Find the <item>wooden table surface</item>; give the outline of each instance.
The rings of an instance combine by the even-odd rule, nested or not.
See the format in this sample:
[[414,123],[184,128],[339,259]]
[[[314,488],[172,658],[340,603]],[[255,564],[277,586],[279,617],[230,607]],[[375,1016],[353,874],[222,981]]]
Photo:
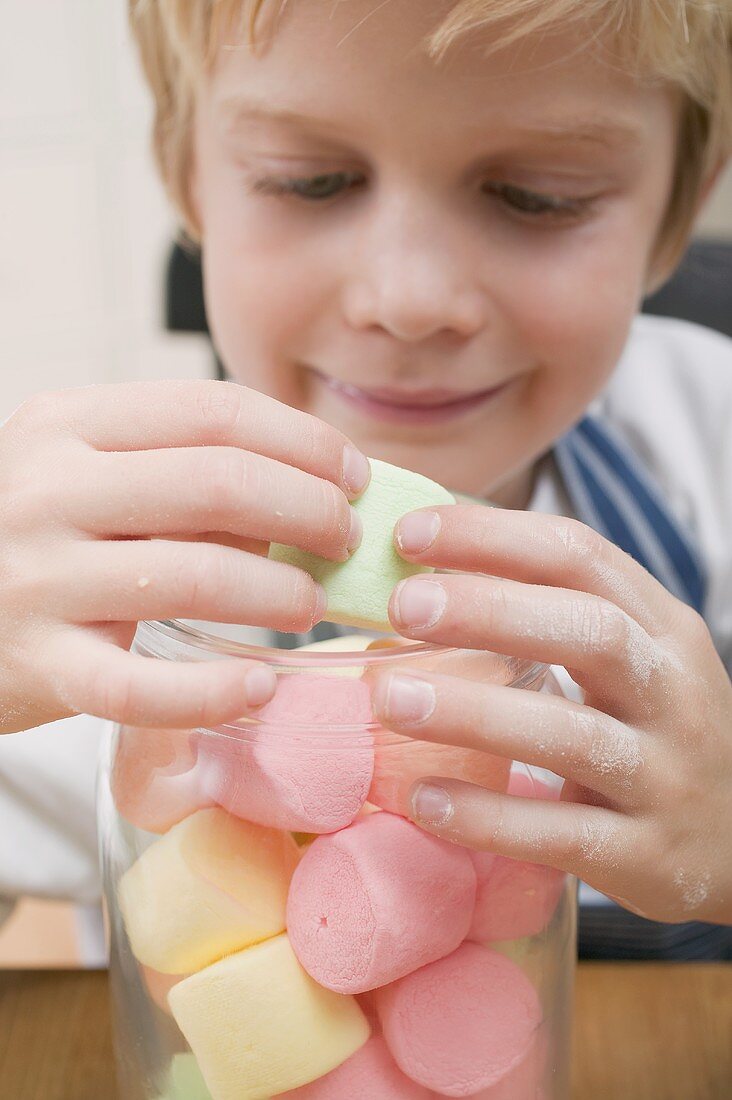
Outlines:
[[[730,1100],[732,1096],[732,966],[721,964],[686,964],[582,963],[578,972],[575,1020],[573,1100]],[[24,972],[0,971],[0,1100],[119,1100],[115,1085],[106,972],[47,971]]]

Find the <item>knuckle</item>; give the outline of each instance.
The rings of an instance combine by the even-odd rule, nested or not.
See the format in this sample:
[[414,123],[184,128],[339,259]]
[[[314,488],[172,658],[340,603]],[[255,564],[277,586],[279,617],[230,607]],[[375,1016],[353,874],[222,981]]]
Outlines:
[[600,597],[581,597],[573,600],[573,616],[578,634],[585,639],[586,645],[591,652],[622,656],[627,652],[631,635],[631,619],[622,610],[610,602]]
[[695,651],[708,649],[710,641],[709,629],[705,621],[696,609],[684,603],[678,602],[678,610],[679,624],[682,632]]
[[194,401],[196,414],[201,424],[206,440],[220,441],[229,439],[233,436],[242,416],[245,399],[244,388],[235,384],[219,381],[202,382],[196,387]]
[[311,451],[313,457],[320,455],[333,449],[335,433],[334,429],[317,417],[313,416],[308,416],[307,422],[304,426],[305,432],[310,445]]
[[493,578],[489,584],[480,584],[477,589],[473,587],[471,578],[454,577],[456,591],[465,595],[465,598],[455,599],[450,602],[451,621],[455,631],[464,641],[465,648],[485,648],[481,641],[498,635],[511,618],[513,609],[507,586],[499,579]]
[[592,528],[576,520],[564,519],[555,526],[555,536],[567,558],[572,561],[579,559],[593,561],[599,557],[604,557],[607,551],[607,545],[602,536]]
[[593,721],[586,728],[586,757],[593,775],[617,779],[625,785],[629,785],[632,776],[636,774],[641,765],[641,755],[639,747],[626,730],[612,722]]
[[247,453],[233,448],[220,447],[209,449],[201,465],[199,473],[202,484],[202,498],[206,501],[208,509],[213,515],[221,516],[240,511],[249,490],[254,467]]
[[341,480],[341,457],[345,440],[343,440],[335,429],[317,417],[307,413],[302,423],[299,451],[303,454],[303,466],[308,469],[322,472],[323,476],[334,479],[339,485]]
[[211,555],[209,546],[191,544],[174,554],[171,564],[172,586],[173,599],[180,605],[181,612],[197,609],[205,594],[215,591],[220,581],[218,574],[216,555]]
[[590,817],[585,806],[577,804],[574,810],[574,817],[567,846],[573,865],[579,868],[585,866],[602,868],[613,855],[614,837],[610,829]]
[[511,840],[511,830],[507,826],[504,800],[501,798],[493,799],[484,807],[481,817],[481,836],[485,841],[485,848],[490,851],[496,850],[500,852],[505,844]]
[[124,721],[132,718],[135,698],[135,688],[132,670],[128,668],[117,668],[112,672],[106,672],[102,669],[89,683],[89,692],[92,702],[91,712],[111,720]]

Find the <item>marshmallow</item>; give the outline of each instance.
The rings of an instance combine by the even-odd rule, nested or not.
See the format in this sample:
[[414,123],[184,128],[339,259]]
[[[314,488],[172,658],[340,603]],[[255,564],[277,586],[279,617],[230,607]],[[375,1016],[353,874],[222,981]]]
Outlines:
[[340,1066],[367,1042],[371,1030],[355,999],[338,995],[317,985],[299,965],[286,935],[281,935],[223,959],[177,984],[170,992],[169,1001],[173,1015],[196,1058],[213,1100],[263,1100],[312,1082]]
[[472,854],[478,885],[475,910],[469,933],[469,939],[479,942],[512,940],[535,935],[544,930],[555,912],[566,878],[564,873],[553,868],[533,863],[515,860],[485,852]]
[[215,801],[238,816],[267,825],[300,833],[331,832],[351,824],[366,800],[373,773],[373,739],[369,727],[372,717],[369,687],[361,680],[294,673],[279,676],[275,697],[259,711],[258,722],[248,727],[241,736],[202,735],[199,752],[204,765],[206,787]]
[[111,776],[111,790],[116,809],[129,822],[138,828],[157,833],[163,833],[198,809],[211,804],[211,800],[203,792],[196,764],[197,753],[191,730],[153,729],[122,727],[119,734]]
[[[554,914],[566,880],[566,875],[557,869],[534,863],[516,860],[486,852],[471,852],[478,881],[475,911],[469,934],[470,939],[479,942],[514,940],[538,934],[544,930]],[[531,774],[513,769],[507,792],[513,796],[557,800],[558,792]]]
[[174,1054],[169,1070],[166,1092],[159,1100],[212,1100],[211,1095],[206,1085],[194,1056],[188,1052]]
[[303,848],[307,847],[317,838],[318,834],[314,833],[297,832],[293,832],[292,836],[299,848]]
[[[344,635],[311,643],[297,648],[294,652],[335,653],[355,653],[365,651],[370,647],[372,640],[369,636],[361,634]],[[364,672],[364,665],[348,664],[341,666],[335,664],[328,667],[328,676],[358,677]]]
[[354,1100],[431,1100],[432,1093],[403,1075],[394,1062],[383,1039],[377,1036],[371,1038],[359,1051],[339,1067],[320,1079],[299,1089],[282,1094],[281,1100]]
[[[319,834],[314,833],[294,832],[291,834],[300,849],[307,847],[316,839]],[[358,820],[376,813],[382,812],[380,808],[368,802],[365,802],[354,819]]]
[[299,646],[294,652],[313,652],[354,653],[367,650],[371,646],[373,639],[367,634],[350,634],[329,638]]
[[373,992],[370,991],[356,996],[359,1005],[370,1025],[372,1030],[372,1034],[381,1034],[381,1027],[375,1002]]
[[170,1012],[167,997],[171,987],[189,975],[181,974],[163,974],[149,967],[140,964],[140,975],[148,995],[154,1004],[169,1016]]
[[362,520],[363,538],[361,545],[345,562],[336,563],[290,547],[272,543],[269,556],[275,560],[292,564],[306,571],[325,588],[328,601],[327,618],[333,622],[388,631],[392,629],[388,617],[389,599],[396,584],[410,576],[434,570],[406,563],[397,553],[394,544],[394,528],[398,520],[407,512],[424,507],[456,503],[454,497],[438,484],[420,475],[377,460],[371,460],[371,481],[365,492],[353,505]]
[[503,955],[473,943],[464,943],[452,955],[430,964],[375,993],[375,997],[385,1039],[399,1067],[408,1077],[444,1096],[465,1097],[499,1085],[529,1053],[542,1018],[536,990],[521,969]]
[[547,1036],[543,1027],[539,1027],[534,1033],[533,1041],[524,1057],[497,1083],[473,1095],[472,1100],[543,1100],[544,1094],[542,1087],[547,1051]]
[[416,740],[389,732],[377,737],[373,781],[368,794],[369,801],[395,814],[407,815],[409,811],[409,790],[416,780],[429,776],[459,779],[495,791],[504,792],[507,786],[510,761],[481,751]]
[[393,981],[454,951],[467,935],[474,909],[476,878],[468,850],[434,837],[399,816],[378,812],[333,835],[319,837],[304,854],[292,878],[287,907],[287,926],[293,949],[307,972],[323,986],[341,993],[362,993]]
[[561,781],[557,780],[553,785],[540,778],[535,769],[519,763],[514,763],[509,778],[507,793],[514,796],[555,801],[559,799],[561,788]]
[[118,896],[131,948],[139,962],[164,974],[191,973],[227,954],[281,933],[285,927],[286,898],[290,878],[300,856],[293,837],[230,817],[219,808],[196,812],[150,846],[120,880]]

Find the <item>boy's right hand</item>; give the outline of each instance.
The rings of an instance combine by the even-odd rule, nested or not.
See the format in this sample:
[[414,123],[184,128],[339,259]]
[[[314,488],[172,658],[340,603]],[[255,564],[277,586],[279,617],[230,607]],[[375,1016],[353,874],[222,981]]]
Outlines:
[[324,592],[305,572],[265,557],[269,541],[283,542],[340,561],[360,542],[360,523],[349,503],[368,483],[368,462],[343,435],[321,421],[237,384],[211,381],[170,381],[95,386],[41,394],[27,401],[0,429],[0,732],[15,732],[81,712],[132,725],[180,728],[225,722],[272,698],[275,677],[263,663],[238,659],[177,663],[128,653],[139,620],[186,618],[258,625],[285,631],[308,631],[325,612]]

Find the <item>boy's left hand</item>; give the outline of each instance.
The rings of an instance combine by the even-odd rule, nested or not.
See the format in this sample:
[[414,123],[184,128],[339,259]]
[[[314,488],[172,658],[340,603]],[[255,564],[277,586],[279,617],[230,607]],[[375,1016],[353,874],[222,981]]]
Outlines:
[[586,694],[584,706],[556,696],[424,672],[383,676],[374,692],[377,714],[386,727],[414,738],[479,749],[549,769],[566,778],[560,802],[511,797],[455,780],[436,778],[414,786],[409,814],[419,825],[446,839],[506,856],[555,866],[574,874],[638,914],[662,921],[704,920],[732,924],[732,686],[701,617],[670,594],[633,559],[580,522],[552,516],[459,505],[408,514],[396,528],[397,547],[406,561],[478,575],[427,575],[402,582],[392,594],[391,621],[402,636],[445,645],[488,650],[565,666]]

